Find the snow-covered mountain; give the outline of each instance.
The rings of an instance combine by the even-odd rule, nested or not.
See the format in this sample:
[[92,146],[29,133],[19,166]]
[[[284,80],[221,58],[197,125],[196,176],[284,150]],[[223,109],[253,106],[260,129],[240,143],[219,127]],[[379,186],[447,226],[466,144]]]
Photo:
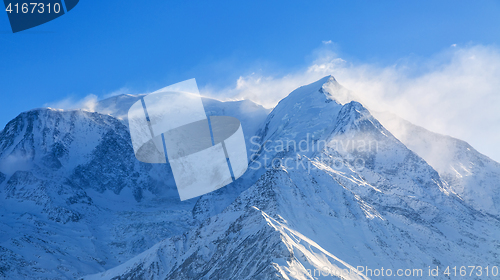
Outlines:
[[[86,272],[116,265],[148,248],[166,236],[181,233],[189,223],[190,209],[175,199],[176,191],[167,167],[159,165],[145,165],[135,160],[126,127],[115,118],[97,113],[40,109],[23,113],[9,123],[0,134],[0,151],[1,172],[5,174],[5,179],[1,186],[0,200],[2,251],[14,258],[1,258],[0,273],[10,279],[30,278],[35,271],[37,276],[49,279],[60,278],[74,278]],[[174,220],[166,214],[170,212],[179,217]],[[163,201],[164,206],[158,207],[158,200]],[[171,208],[174,203],[179,207]]]
[[[2,240],[0,244],[0,276],[9,279],[70,279],[82,277],[89,279],[351,279],[384,278],[374,270],[391,269],[393,276],[408,269],[423,276],[405,278],[426,279],[430,268],[440,267],[439,279],[449,279],[443,272],[446,266],[500,266],[500,218],[497,211],[500,165],[481,154],[464,142],[429,132],[408,123],[404,134],[398,126],[390,125],[390,119],[374,116],[332,77],[327,77],[289,93],[271,112],[249,101],[223,102],[211,99],[202,100],[208,115],[230,115],[242,120],[251,168],[239,180],[215,192],[184,202],[179,201],[168,165],[143,164],[135,161],[124,117],[127,107],[141,97],[130,95],[118,96],[101,102],[96,108],[100,113],[43,109],[23,113],[8,124],[0,134],[0,208]],[[436,149],[451,154],[437,162]],[[432,144],[450,140],[437,148]],[[484,274],[470,279],[487,279]]]
[[[125,95],[102,101],[97,107],[102,113],[73,110],[38,109],[23,113],[7,124],[0,134],[0,231],[2,238],[0,242],[0,276],[9,279],[29,279],[35,276],[42,279],[70,279],[116,266],[149,248],[164,238],[184,232],[197,222],[191,217],[195,201],[180,202],[169,165],[142,164],[135,159],[126,122],[110,115],[121,116],[127,105],[136,101],[140,96]],[[213,114],[222,113],[240,118],[243,123],[251,119],[253,123],[246,126],[246,132],[251,136],[254,122],[263,121],[267,114],[267,110],[248,101],[233,102],[229,105],[215,100],[204,99]]]

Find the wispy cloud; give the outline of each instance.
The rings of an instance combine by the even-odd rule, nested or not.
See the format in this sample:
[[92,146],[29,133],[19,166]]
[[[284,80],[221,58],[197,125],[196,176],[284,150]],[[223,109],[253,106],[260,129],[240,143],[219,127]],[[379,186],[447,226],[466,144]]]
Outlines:
[[[99,101],[105,99],[115,96],[126,94],[131,94],[132,92],[130,88],[126,87],[123,87],[119,89],[106,94],[103,94],[101,98],[94,94],[89,94],[82,98],[78,98],[74,96],[69,96],[61,100],[44,104],[44,107],[49,107],[59,109],[68,109],[66,110],[75,109],[79,109],[92,112],[96,111]],[[108,113],[107,111],[103,113]]]
[[[330,41],[325,41],[320,48],[313,52],[311,62],[300,69],[280,75],[256,73],[240,77],[231,85],[225,88],[214,88],[209,85],[200,89],[203,95],[229,100],[250,99],[268,108],[274,107],[279,101],[296,88],[315,81],[327,75],[334,75],[338,82],[353,92],[366,107],[373,111],[388,111],[432,131],[456,137],[467,141],[481,152],[500,162],[500,149],[496,148],[500,140],[500,65],[500,49],[494,46],[474,45],[468,46],[452,45],[447,49],[429,58],[408,57],[402,58],[392,65],[381,66],[376,64],[354,63],[342,58],[335,52],[336,44]],[[94,112],[99,99],[96,95],[91,94],[81,99],[69,97],[63,100],[45,105],[50,107],[66,109],[82,109]],[[127,94],[132,91],[125,87],[103,96],[105,98],[121,94]]]
[[107,98],[119,95],[126,94],[131,94],[132,92],[130,88],[126,87],[123,87],[110,93],[104,95],[103,97],[104,99]]
[[416,124],[433,131],[453,136],[467,141],[480,151],[495,159],[500,161],[500,151],[497,147],[500,140],[500,49],[494,46],[475,45],[471,46],[461,46],[454,44],[444,51],[426,59],[412,57],[402,58],[392,65],[384,66],[369,64],[352,63],[343,59],[325,46],[315,52],[315,59],[306,67],[294,72],[279,76],[256,74],[241,77],[230,87],[218,91],[218,97],[239,99],[251,99],[267,107],[272,107],[294,89],[300,86],[314,81],[324,76],[332,74],[345,87],[355,92],[363,104],[371,110],[392,112]]
[[97,96],[93,94],[89,94],[83,98],[79,99],[72,96],[65,98],[65,99],[54,102],[44,104],[45,107],[49,107],[59,109],[80,109],[93,112],[94,111],[98,101],[98,97]]

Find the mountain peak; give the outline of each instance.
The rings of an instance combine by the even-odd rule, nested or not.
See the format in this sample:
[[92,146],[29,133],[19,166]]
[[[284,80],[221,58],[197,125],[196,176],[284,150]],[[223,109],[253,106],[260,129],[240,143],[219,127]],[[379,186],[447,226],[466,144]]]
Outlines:
[[315,91],[320,90],[326,86],[336,85],[340,86],[340,85],[337,81],[332,75],[328,75],[310,84],[299,87],[296,91],[299,89],[307,89],[313,91]]
[[328,75],[318,80],[317,83],[325,84],[328,83],[333,82],[337,83],[337,81],[333,75]]
[[314,99],[319,102],[329,102],[334,101],[339,104],[342,105],[346,104],[352,101],[359,101],[355,94],[342,86],[332,75],[328,75],[312,83],[298,88],[291,93],[289,95],[286,99],[290,100],[291,99],[298,103],[302,102],[305,99]]
[[337,82],[333,75],[329,75],[321,79],[328,79],[327,83],[328,82]]
[[320,80],[320,81],[324,81],[320,90],[321,92],[325,94],[326,98],[330,100],[333,100],[342,105],[346,104],[352,101],[360,101],[355,94],[338,83],[334,77],[330,75]]

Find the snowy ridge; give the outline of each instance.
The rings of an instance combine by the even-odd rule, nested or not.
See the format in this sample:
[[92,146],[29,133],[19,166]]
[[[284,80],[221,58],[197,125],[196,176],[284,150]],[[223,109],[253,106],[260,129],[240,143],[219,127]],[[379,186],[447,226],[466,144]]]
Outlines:
[[467,143],[461,140],[451,137],[431,132],[421,127],[417,126],[394,115],[383,113],[378,113],[377,115],[388,129],[410,149],[427,161],[440,175],[447,183],[452,191],[459,195],[463,200],[476,209],[495,216],[500,217],[500,187],[498,182],[500,182],[500,164],[480,153]]

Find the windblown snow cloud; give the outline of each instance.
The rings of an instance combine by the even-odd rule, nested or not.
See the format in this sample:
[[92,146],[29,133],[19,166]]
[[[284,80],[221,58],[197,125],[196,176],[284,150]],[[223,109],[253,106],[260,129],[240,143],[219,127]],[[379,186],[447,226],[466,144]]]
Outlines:
[[[222,89],[216,89],[209,86],[200,89],[202,94],[220,99],[250,99],[268,108],[272,108],[283,98],[296,88],[313,82],[327,75],[334,75],[338,82],[355,93],[361,103],[372,111],[391,112],[409,121],[432,131],[452,136],[466,141],[481,152],[500,162],[500,149],[496,148],[500,140],[500,60],[500,48],[493,46],[476,45],[462,46],[455,44],[430,58],[408,57],[402,58],[392,65],[381,65],[365,63],[354,63],[343,59],[332,50],[336,47],[334,42],[324,41],[320,49],[313,51],[314,59],[306,67],[283,75],[255,74],[239,77],[234,84]],[[80,100],[69,98],[45,106],[66,109],[82,109],[95,112],[99,97],[91,94]],[[127,87],[104,96],[104,98],[117,95],[131,93]]]
[[59,109],[80,109],[93,112],[98,103],[98,98],[95,94],[90,94],[81,99],[76,99],[73,97],[68,97],[62,100],[56,102],[48,103],[44,104],[45,107],[49,107]]
[[308,66],[298,71],[281,76],[263,75],[254,74],[240,77],[233,87],[222,90],[222,95],[231,96],[236,99],[251,99],[267,107],[273,107],[280,100],[297,87],[307,84],[327,75],[333,74],[338,82],[355,93],[363,104],[373,111],[388,111],[432,131],[456,137],[467,141],[481,152],[500,162],[500,151],[497,147],[500,140],[500,49],[494,46],[475,45],[461,47],[454,44],[447,49],[427,59],[413,57],[403,58],[393,65],[383,66],[372,64],[357,64],[344,60],[333,52],[326,49],[316,51],[316,59]]
[[123,87],[112,92],[105,94],[100,97],[94,94],[89,94],[82,98],[77,98],[73,96],[69,96],[61,100],[44,104],[44,107],[49,107],[59,109],[67,109],[65,110],[79,109],[92,112],[99,111],[100,113],[109,114],[113,112],[115,108],[103,108],[99,107],[99,101],[105,99],[110,98],[116,96],[130,94],[131,90],[127,87]]

